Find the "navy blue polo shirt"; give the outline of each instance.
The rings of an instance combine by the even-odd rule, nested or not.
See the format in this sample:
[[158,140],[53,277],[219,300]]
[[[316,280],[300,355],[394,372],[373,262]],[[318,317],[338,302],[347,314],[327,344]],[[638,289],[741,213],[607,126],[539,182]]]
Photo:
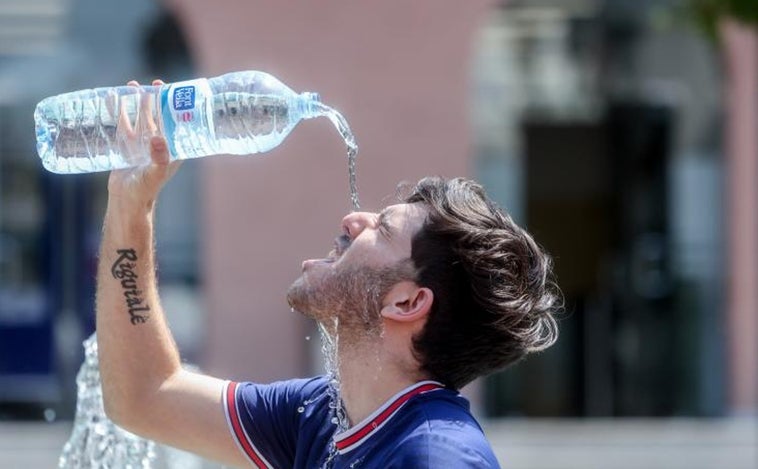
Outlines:
[[406,469],[484,469],[500,467],[481,428],[470,413],[468,401],[458,393],[434,381],[422,381],[399,392],[361,422],[346,431],[339,431],[334,405],[330,406],[328,379],[322,376],[310,379],[299,379],[266,384],[227,382],[224,391],[224,408],[230,430],[240,449],[254,467],[261,469],[315,469],[319,468]]

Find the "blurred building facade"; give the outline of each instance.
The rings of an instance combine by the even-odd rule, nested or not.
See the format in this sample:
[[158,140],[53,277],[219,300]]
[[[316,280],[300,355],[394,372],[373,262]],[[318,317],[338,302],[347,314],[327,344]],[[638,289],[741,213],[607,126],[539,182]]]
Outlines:
[[[475,73],[476,108],[488,111],[474,115],[479,175],[491,187],[503,187],[500,198],[556,257],[556,270],[568,304],[561,342],[548,353],[494,379],[489,391],[495,413],[536,415],[635,416],[753,414],[756,408],[757,354],[756,291],[758,262],[755,211],[758,150],[755,115],[755,31],[741,27],[740,43],[709,43],[694,29],[680,2],[509,1],[485,26]],[[503,184],[503,174],[510,174],[510,184]],[[733,101],[724,105],[725,92]]]
[[[480,389],[489,415],[568,416],[710,416],[755,411],[758,378],[756,277],[758,240],[749,214],[758,201],[750,163],[758,159],[755,119],[733,135],[723,126],[733,100],[756,99],[755,33],[736,37],[730,63],[740,62],[739,81],[725,73],[724,55],[680,16],[675,2],[591,0],[383,2],[367,5],[335,0],[294,5],[279,2],[197,1],[35,0],[0,9],[0,23],[17,24],[0,35],[0,197],[0,402],[71,402],[73,373],[81,357],[79,342],[92,330],[94,267],[105,194],[105,175],[59,177],[43,173],[34,152],[30,109],[42,97],[75,89],[121,83],[130,78],[175,80],[245,69],[267,70],[298,91],[313,90],[347,117],[359,142],[358,183],[364,209],[375,210],[392,201],[396,184],[431,174],[473,176],[555,256],[557,276],[568,302],[560,341],[554,348],[484,382]],[[314,326],[287,308],[283,292],[300,271],[300,260],[326,252],[349,205],[343,143],[329,122],[316,120],[301,124],[277,151],[255,158],[214,158],[186,163],[161,196],[156,223],[162,299],[184,355],[215,375],[238,379],[275,380],[319,371],[319,353]],[[734,147],[746,169],[726,157],[725,149]]]

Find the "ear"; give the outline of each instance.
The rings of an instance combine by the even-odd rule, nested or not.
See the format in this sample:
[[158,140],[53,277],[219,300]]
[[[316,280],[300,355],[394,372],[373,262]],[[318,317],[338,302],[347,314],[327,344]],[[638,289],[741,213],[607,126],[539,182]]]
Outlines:
[[402,322],[412,322],[426,317],[431,309],[433,302],[433,293],[431,289],[418,286],[415,282],[409,281],[403,281],[394,285],[384,298],[381,316],[387,319]]

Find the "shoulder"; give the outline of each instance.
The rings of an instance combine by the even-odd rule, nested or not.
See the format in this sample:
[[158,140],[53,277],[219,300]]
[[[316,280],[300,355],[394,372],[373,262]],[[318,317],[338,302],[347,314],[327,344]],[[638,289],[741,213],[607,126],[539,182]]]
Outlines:
[[239,398],[244,400],[275,399],[283,399],[285,400],[306,398],[320,394],[326,391],[328,384],[327,378],[320,376],[318,377],[303,379],[294,379],[263,384],[248,382],[230,382],[227,387],[234,388],[234,393]]
[[[296,426],[302,414],[297,411],[299,407],[326,400],[322,397],[327,396],[328,382],[323,376],[307,379],[295,379],[264,384],[249,382],[228,382],[224,393],[225,407],[232,410],[232,413],[238,413],[244,424],[248,420],[256,420],[260,422],[265,422],[267,418],[279,418]],[[321,405],[308,406],[309,413]]]
[[416,400],[408,410],[406,425],[407,430],[398,441],[392,453],[390,467],[421,469],[443,467],[451,469],[478,468],[476,469],[500,468],[496,458],[481,428],[469,411],[467,401],[455,393],[447,391],[436,396]]
[[[275,382],[268,384],[228,382],[224,396],[224,407],[229,427],[236,443],[250,461],[257,467],[292,467],[297,450],[310,442],[300,438],[306,414],[305,407],[309,407],[308,414],[312,412],[310,403],[321,401],[320,397],[325,394],[328,383],[323,377],[307,379],[296,379]],[[320,422],[327,418],[320,412]],[[318,435],[318,429],[314,429],[311,435]]]

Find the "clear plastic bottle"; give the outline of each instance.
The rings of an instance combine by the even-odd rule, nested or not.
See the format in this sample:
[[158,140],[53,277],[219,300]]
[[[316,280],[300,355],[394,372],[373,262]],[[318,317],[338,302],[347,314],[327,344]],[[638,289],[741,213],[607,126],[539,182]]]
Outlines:
[[35,113],[37,148],[45,169],[57,173],[84,173],[110,170],[143,165],[149,161],[148,143],[152,135],[161,134],[166,138],[172,160],[193,158],[218,154],[249,154],[268,151],[280,144],[300,120],[329,114],[329,108],[321,104],[316,93],[297,94],[274,77],[264,72],[248,71],[231,73],[209,79],[199,79],[158,86],[125,86],[84,90],[46,98],[37,105]]

